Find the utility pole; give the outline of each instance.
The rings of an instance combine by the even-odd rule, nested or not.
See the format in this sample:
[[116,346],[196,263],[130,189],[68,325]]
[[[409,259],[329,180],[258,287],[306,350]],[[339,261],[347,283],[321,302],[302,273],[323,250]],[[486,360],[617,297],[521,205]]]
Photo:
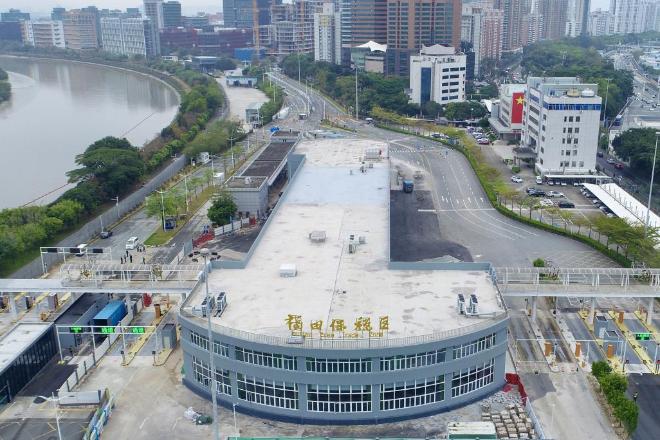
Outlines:
[[164,191],[156,190],[156,192],[160,194],[161,198],[162,216],[162,225],[164,232],[165,230],[165,219],[164,200]]
[[120,217],[119,212],[119,197],[118,195],[115,197],[110,199],[116,201],[116,207],[117,219],[121,218]]
[[360,121],[359,120],[359,112],[358,91],[358,67],[356,62],[355,65],[355,114],[356,120]]
[[608,78],[607,81],[606,93],[605,100],[603,115],[603,120],[605,126],[606,117],[606,113],[608,100],[609,89],[609,86],[611,79],[612,78]]
[[660,132],[656,132],[656,139],[653,158],[652,169],[650,181],[649,194],[648,198],[646,218],[644,230],[644,236],[646,238],[650,220],[650,211],[652,195],[653,186],[656,160],[658,144],[658,137],[660,134]]

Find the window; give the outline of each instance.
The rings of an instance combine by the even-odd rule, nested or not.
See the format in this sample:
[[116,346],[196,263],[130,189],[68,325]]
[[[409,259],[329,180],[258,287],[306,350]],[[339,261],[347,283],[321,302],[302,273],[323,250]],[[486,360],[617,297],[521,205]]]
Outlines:
[[380,363],[380,367],[381,371],[391,371],[415,368],[423,367],[443,363],[445,360],[445,349],[409,355],[403,355],[381,358]]
[[540,153],[544,153],[544,147],[541,147],[540,151],[542,152]]
[[573,128],[571,127],[568,128],[568,133],[572,133],[573,132]]
[[452,397],[457,397],[475,391],[484,387],[493,382],[494,373],[493,370],[494,359],[489,360],[491,361],[473,367],[468,369],[463,369],[457,372],[453,373],[452,384]]
[[[190,331],[190,337],[191,343],[198,346],[204,350],[208,352],[208,338],[194,331]],[[229,347],[227,344],[214,341],[214,353],[224,357],[229,357]]]
[[478,340],[456,346],[453,349],[453,358],[457,359],[469,356],[490,348],[495,345],[495,333],[479,338]]
[[580,116],[576,116],[575,118],[575,122],[579,123],[580,121]]
[[573,156],[577,156],[578,152],[577,150],[573,150]]
[[566,133],[566,127],[563,127],[563,133]]
[[[205,387],[210,388],[211,380],[209,364],[193,356],[192,359],[193,373],[193,377],[195,381],[201,384]],[[228,370],[218,370],[216,367],[215,371],[216,377],[216,392],[219,394],[231,395],[231,382]]]
[[582,169],[584,166],[584,161],[580,161],[579,164],[579,165]]
[[290,409],[298,409],[298,392],[297,385],[294,383],[266,380],[237,373],[237,378],[238,398],[250,402],[262,405]]
[[576,134],[578,134],[580,129],[578,128],[580,127],[575,127],[574,132]]
[[306,370],[311,372],[326,373],[366,373],[372,371],[372,363],[370,358],[358,359],[335,359],[313,358],[306,358]]
[[279,354],[268,353],[250,350],[239,347],[235,347],[236,355],[236,359],[239,361],[266,367],[290,370],[297,370],[297,361],[295,357]]
[[381,410],[392,410],[419,406],[444,401],[444,376],[438,376],[433,378],[420,379],[409,381],[386,384],[381,384],[380,407]]
[[566,143],[566,139],[564,138],[562,138],[562,144],[565,144]]
[[573,116],[571,116],[568,118],[568,122],[573,122],[573,118],[574,120]]
[[545,140],[545,136],[542,136],[541,139],[543,143]]
[[572,161],[572,167],[576,167],[576,161]]
[[563,156],[564,156],[564,150],[561,150],[560,155]]
[[574,138],[573,141],[574,144],[577,144],[578,142],[578,138]]
[[371,391],[371,385],[308,385],[307,394],[307,407],[308,411],[319,412],[332,412],[336,413],[359,412],[367,412],[371,411],[372,398]]
[[568,117],[564,116],[564,122],[567,122],[567,118]]

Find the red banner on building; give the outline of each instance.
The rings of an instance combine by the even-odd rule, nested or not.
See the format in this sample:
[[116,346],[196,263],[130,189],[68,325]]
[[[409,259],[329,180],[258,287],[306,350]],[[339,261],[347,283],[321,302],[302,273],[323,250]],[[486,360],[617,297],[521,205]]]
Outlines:
[[523,108],[524,100],[524,92],[516,92],[512,94],[511,115],[511,124],[517,124],[522,123]]

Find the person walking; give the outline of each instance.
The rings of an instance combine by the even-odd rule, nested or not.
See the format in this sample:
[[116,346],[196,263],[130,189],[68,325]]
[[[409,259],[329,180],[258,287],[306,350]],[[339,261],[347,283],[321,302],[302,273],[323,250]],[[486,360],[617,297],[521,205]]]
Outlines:
[[142,264],[146,264],[146,257],[143,256],[142,259]]
[[129,255],[130,263],[133,263],[133,259],[132,254]]
[[636,403],[638,396],[638,392],[635,392],[633,395],[633,401]]

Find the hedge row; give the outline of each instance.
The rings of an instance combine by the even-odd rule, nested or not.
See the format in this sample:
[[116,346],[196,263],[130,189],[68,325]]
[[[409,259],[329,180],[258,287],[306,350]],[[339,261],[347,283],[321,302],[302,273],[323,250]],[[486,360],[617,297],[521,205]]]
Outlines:
[[613,372],[609,364],[605,361],[600,361],[592,363],[592,373],[595,377],[600,385],[601,391],[605,396],[613,411],[614,416],[618,419],[630,435],[634,432],[638,423],[639,409],[636,402],[627,398],[625,394],[627,387],[627,380],[624,375]]

